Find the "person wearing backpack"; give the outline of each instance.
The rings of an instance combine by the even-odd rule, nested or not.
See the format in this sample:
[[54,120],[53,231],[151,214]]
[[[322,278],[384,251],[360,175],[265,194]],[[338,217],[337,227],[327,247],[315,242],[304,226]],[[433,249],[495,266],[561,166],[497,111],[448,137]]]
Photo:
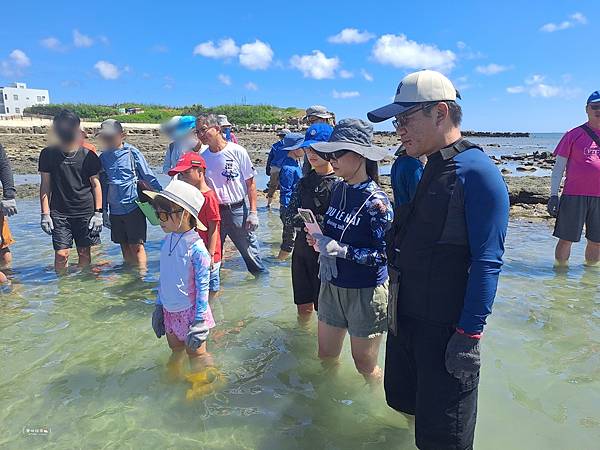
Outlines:
[[138,181],[143,181],[156,191],[162,190],[161,186],[143,155],[138,149],[124,141],[125,136],[122,125],[114,119],[106,119],[101,125],[98,135],[102,144],[100,181],[102,185],[103,213],[104,225],[111,230],[111,240],[115,243],[120,245],[125,263],[144,268],[146,265],[146,255],[144,247],[147,230],[146,217],[137,204],[138,196]]
[[[551,194],[548,204],[548,211],[551,216],[557,218],[553,235],[559,239],[555,251],[556,266],[565,266],[568,262],[573,242],[579,242],[585,223],[587,244],[585,252],[586,265],[595,266],[600,259],[600,91],[596,91],[589,96],[586,106],[588,122],[567,132],[560,141],[554,153],[556,160],[552,173]],[[559,189],[566,170],[566,177],[562,194],[559,201]]]

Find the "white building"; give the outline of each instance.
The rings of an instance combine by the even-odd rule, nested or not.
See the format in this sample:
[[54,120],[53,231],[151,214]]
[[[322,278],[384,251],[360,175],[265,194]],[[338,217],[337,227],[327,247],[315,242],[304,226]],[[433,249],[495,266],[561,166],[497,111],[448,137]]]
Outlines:
[[14,83],[10,86],[6,87],[0,87],[0,114],[10,115],[23,114],[25,108],[36,105],[45,104],[50,104],[48,90],[42,89],[28,89],[25,83]]

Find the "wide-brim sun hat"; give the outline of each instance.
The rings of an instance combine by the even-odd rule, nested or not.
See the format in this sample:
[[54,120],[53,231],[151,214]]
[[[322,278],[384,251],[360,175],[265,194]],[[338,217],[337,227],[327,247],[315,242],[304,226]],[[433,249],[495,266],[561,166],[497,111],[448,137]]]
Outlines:
[[226,115],[218,115],[217,118],[218,122],[220,127],[232,127],[232,125],[229,121]]
[[382,122],[407,111],[421,103],[448,101],[454,101],[461,98],[460,95],[450,80],[439,72],[431,70],[421,70],[407,75],[399,84],[395,95],[394,102],[369,112],[367,116],[370,121],[374,123]]
[[309,117],[316,117],[324,119],[328,119],[333,118],[333,114],[324,106],[320,105],[313,105],[306,109],[304,119],[305,121]]
[[173,179],[162,191],[158,192],[148,190],[144,190],[143,193],[153,200],[157,197],[162,197],[178,205],[188,212],[196,220],[196,228],[202,231],[207,231],[207,227],[198,219],[199,213],[203,206],[205,201],[204,195],[195,187],[181,180]]
[[329,141],[334,128],[330,125],[325,123],[317,123],[310,126],[307,130],[305,134],[304,141],[301,143],[300,148],[306,148],[311,147],[313,143],[320,142],[324,142]]
[[365,121],[358,119],[341,119],[334,128],[328,142],[316,142],[310,145],[317,153],[331,153],[342,150],[348,150],[358,154],[369,160],[375,161],[379,161],[389,156],[388,150],[382,147],[379,147],[372,144],[373,136],[373,126]]

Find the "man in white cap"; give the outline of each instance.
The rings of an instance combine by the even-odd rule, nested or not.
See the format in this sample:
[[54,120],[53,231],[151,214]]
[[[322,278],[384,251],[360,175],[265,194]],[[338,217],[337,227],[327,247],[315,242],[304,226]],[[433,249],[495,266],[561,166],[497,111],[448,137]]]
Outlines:
[[218,115],[217,118],[225,139],[230,142],[238,143],[237,137],[235,135],[232,130],[232,125],[229,121],[226,115]]
[[407,75],[398,86],[394,102],[369,113],[370,121],[379,122],[395,117],[394,125],[409,155],[414,157],[427,156],[428,162],[412,203],[401,209],[394,223],[389,251],[390,293],[388,311],[388,333],[385,372],[386,401],[392,408],[415,417],[416,446],[423,449],[472,449],[475,430],[480,361],[480,342],[487,316],[491,313],[502,263],[509,208],[507,188],[500,173],[483,150],[462,138],[460,128],[462,111],[456,100],[460,97],[451,82],[441,73],[425,70]]

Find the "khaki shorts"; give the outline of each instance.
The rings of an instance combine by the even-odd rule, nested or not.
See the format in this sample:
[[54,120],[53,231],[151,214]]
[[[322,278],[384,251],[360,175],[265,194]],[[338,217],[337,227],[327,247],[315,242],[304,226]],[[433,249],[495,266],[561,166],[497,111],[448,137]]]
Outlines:
[[387,315],[388,281],[381,286],[367,288],[343,288],[335,286],[328,282],[322,282],[318,302],[319,307],[318,314],[319,320],[331,326],[348,329],[349,334],[355,337],[372,338],[382,334],[387,331]]

